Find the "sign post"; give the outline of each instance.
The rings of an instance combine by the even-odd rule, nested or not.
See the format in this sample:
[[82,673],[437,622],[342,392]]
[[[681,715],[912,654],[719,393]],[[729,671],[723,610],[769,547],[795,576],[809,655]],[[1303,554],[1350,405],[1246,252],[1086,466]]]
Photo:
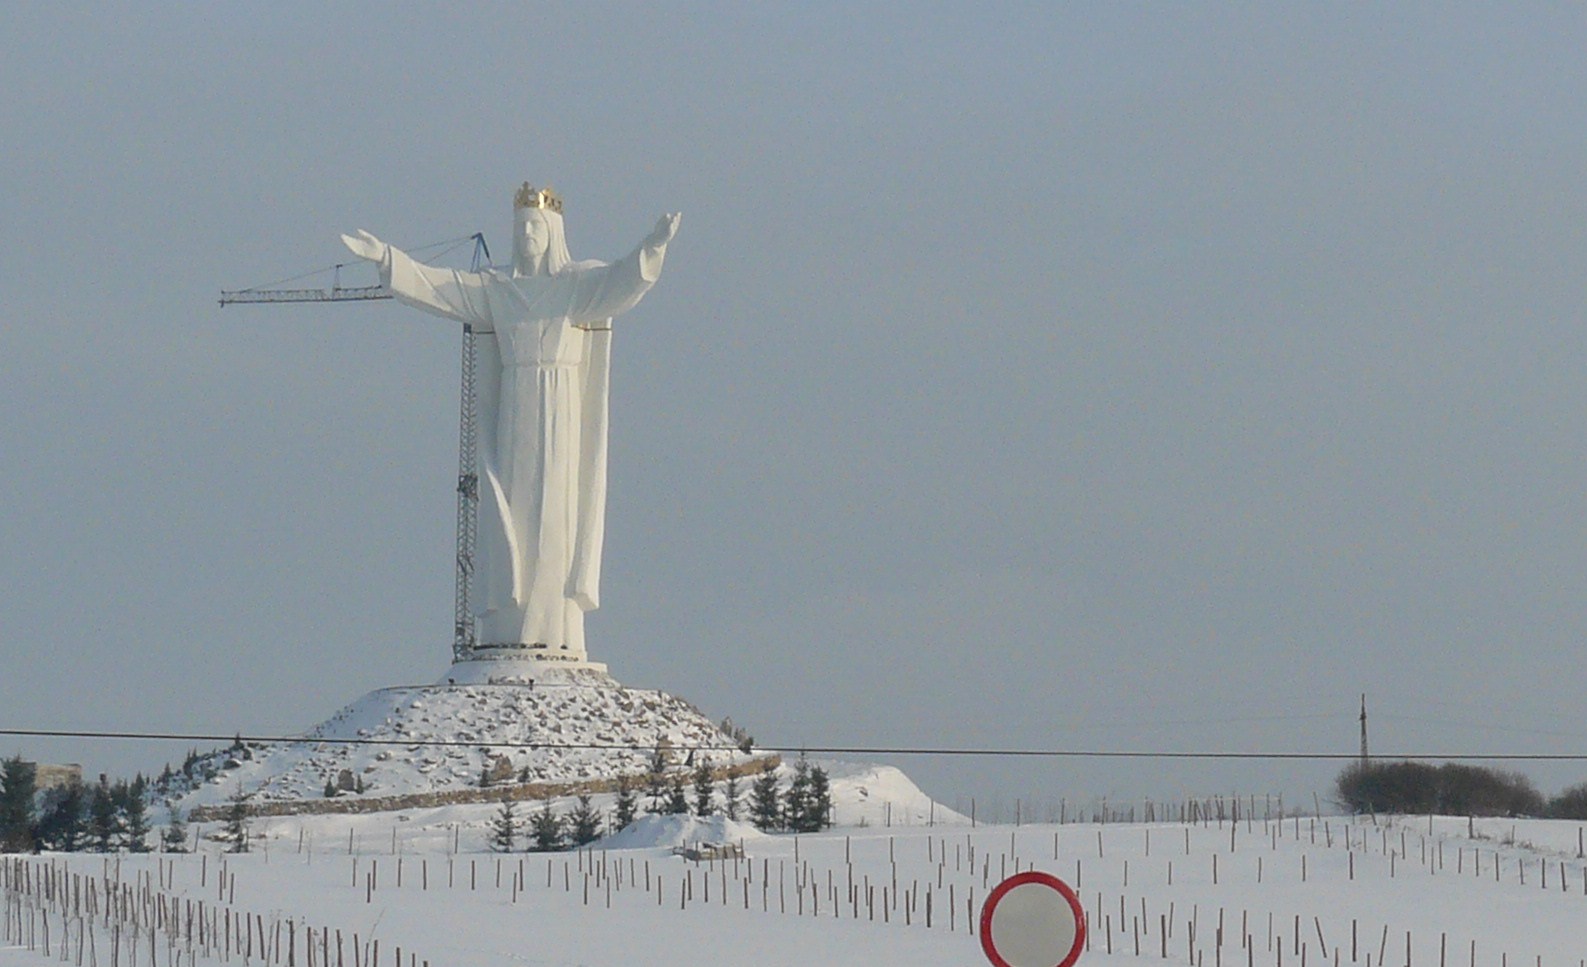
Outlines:
[[995,887],[983,906],[980,921],[980,939],[983,950],[994,967],[1073,967],[1085,946],[1086,928],[1084,912],[1076,893],[1060,879],[1044,872],[1028,871],[1011,876]]

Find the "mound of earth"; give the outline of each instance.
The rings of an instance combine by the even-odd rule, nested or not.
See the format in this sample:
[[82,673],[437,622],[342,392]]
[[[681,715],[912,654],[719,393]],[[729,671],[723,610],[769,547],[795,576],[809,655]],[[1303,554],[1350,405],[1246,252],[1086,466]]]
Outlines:
[[253,806],[346,798],[392,801],[403,796],[409,806],[431,794],[452,802],[467,789],[585,783],[648,773],[657,746],[670,765],[696,765],[702,755],[712,767],[749,766],[767,754],[742,752],[733,737],[688,703],[659,691],[624,687],[604,672],[591,669],[559,669],[532,680],[385,688],[371,692],[290,743],[240,743],[207,755],[190,757],[180,772],[161,777],[155,793],[183,811],[221,806],[240,794]]

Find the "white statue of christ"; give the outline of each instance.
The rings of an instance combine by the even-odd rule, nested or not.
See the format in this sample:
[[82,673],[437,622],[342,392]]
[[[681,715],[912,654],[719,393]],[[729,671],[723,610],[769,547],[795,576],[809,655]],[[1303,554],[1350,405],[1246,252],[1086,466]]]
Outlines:
[[473,327],[478,360],[479,539],[475,582],[479,649],[509,649],[518,656],[585,662],[584,613],[597,607],[604,525],[611,318],[634,306],[656,281],[681,215],[666,214],[636,250],[617,263],[572,262],[565,238],[560,200],[548,189],[533,189],[526,183],[515,196],[514,258],[511,272],[491,268],[475,273],[429,266],[365,232],[342,237],[350,251],[377,264],[382,282],[400,302]]

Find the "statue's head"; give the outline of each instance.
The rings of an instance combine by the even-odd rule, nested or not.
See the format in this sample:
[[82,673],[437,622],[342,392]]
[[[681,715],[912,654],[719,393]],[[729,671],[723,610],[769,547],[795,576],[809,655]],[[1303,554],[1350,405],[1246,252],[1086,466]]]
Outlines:
[[534,189],[526,181],[514,196],[514,275],[555,274],[572,262],[566,241],[562,217],[562,200],[548,188]]

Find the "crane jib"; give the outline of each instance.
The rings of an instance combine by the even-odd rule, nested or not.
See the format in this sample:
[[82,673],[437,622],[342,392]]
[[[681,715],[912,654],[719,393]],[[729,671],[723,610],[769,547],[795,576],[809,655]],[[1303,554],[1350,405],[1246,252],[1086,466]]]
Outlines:
[[223,307],[229,304],[358,301],[392,299],[390,291],[382,285],[323,289],[275,289],[222,291],[219,302]]

